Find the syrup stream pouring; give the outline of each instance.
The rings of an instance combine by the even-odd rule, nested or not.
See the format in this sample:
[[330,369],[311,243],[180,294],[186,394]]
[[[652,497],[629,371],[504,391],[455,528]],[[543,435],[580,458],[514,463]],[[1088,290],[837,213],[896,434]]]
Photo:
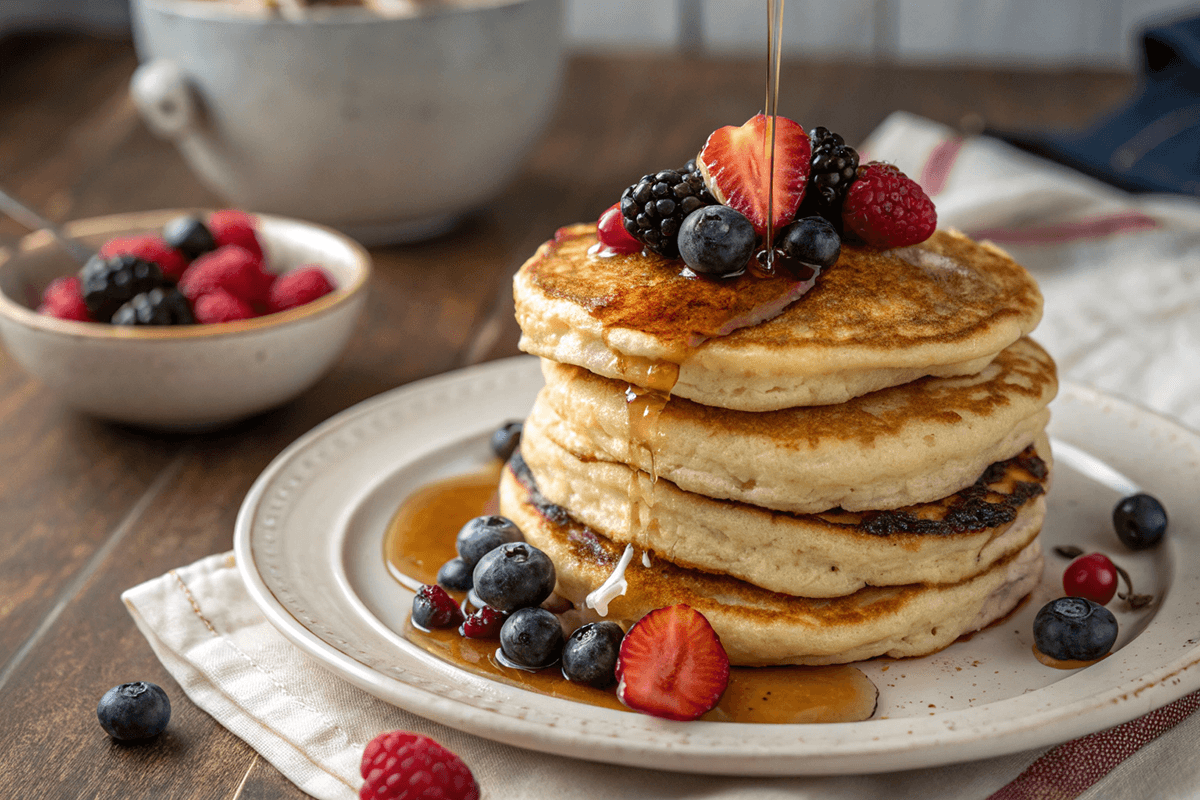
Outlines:
[[767,217],[766,258],[765,270],[769,275],[774,272],[774,255],[773,192],[775,157],[775,140],[780,68],[782,48],[782,25],[785,0],[779,0],[777,9],[774,0],[767,0],[768,25],[767,40],[766,113],[769,118],[770,134]]

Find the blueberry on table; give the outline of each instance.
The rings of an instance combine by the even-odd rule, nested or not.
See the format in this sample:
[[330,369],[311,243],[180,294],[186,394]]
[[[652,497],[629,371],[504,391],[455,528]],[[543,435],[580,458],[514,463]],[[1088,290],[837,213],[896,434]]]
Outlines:
[[487,605],[501,611],[508,612],[539,605],[551,595],[555,586],[556,574],[552,561],[540,550],[524,542],[508,543],[492,550],[481,558],[473,570],[474,594]]
[[557,617],[546,609],[538,608],[522,608],[507,619],[500,630],[501,652],[508,660],[519,667],[537,669],[549,666],[558,660],[563,646],[563,633]]
[[465,592],[470,590],[473,585],[472,574],[474,569],[460,558],[454,558],[444,563],[439,569],[437,575],[437,584],[449,590]]
[[1041,653],[1054,659],[1088,661],[1098,659],[1110,651],[1117,638],[1118,626],[1114,615],[1102,605],[1081,597],[1063,597],[1047,603],[1036,615],[1033,625],[1035,646]]
[[470,520],[460,529],[456,539],[456,549],[459,555],[467,565],[473,568],[483,556],[492,550],[504,544],[523,541],[523,536],[519,528],[510,520],[504,517],[495,515],[477,517]]
[[1117,536],[1125,546],[1133,550],[1143,550],[1154,546],[1161,541],[1166,532],[1168,520],[1164,507],[1157,499],[1147,494],[1139,493],[1122,499],[1113,509],[1113,523]]
[[97,717],[104,730],[113,738],[119,741],[138,741],[156,736],[166,728],[171,715],[171,705],[168,697],[162,688],[152,683],[140,681],[123,684],[109,689],[101,698],[97,707]]
[[562,668],[564,676],[572,682],[587,684],[599,688],[604,688],[616,683],[615,668],[624,631],[616,622],[602,621],[586,624],[576,629],[567,640],[562,653]]
[[507,461],[519,445],[524,423],[519,420],[513,420],[505,423],[494,431],[489,441],[492,452],[503,461]]
[[679,252],[686,264],[696,273],[713,276],[734,276],[744,271],[755,248],[757,236],[751,222],[737,210],[723,205],[713,205],[700,208],[687,216],[679,230],[678,239]]

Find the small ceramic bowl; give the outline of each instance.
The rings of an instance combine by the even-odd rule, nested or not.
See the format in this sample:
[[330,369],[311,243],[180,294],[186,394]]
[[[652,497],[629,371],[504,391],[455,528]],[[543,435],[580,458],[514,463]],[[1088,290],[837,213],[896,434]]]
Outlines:
[[[44,230],[29,235],[12,251],[0,250],[0,335],[13,359],[73,408],[104,419],[157,429],[195,430],[215,427],[275,407],[299,395],[328,371],[346,347],[363,304],[371,268],[370,256],[358,243],[328,228],[295,220],[259,214],[259,234],[270,269],[279,273],[308,262],[321,265],[333,277],[337,290],[304,306],[244,321],[164,327],[135,327],[62,320],[36,313],[43,290],[53,279],[76,272],[78,267]],[[157,231],[170,219],[188,211],[172,210],[133,213],[75,221],[64,227],[68,234],[95,249],[113,237]]]

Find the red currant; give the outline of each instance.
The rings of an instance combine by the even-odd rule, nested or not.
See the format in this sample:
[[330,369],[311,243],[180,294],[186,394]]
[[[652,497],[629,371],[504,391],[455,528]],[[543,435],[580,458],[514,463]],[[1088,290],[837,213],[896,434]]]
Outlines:
[[1101,605],[1107,604],[1113,597],[1117,589],[1118,575],[1115,566],[1108,557],[1100,553],[1093,553],[1078,557],[1069,564],[1064,571],[1062,581],[1065,594],[1069,596],[1083,597]]
[[603,213],[599,219],[597,227],[599,241],[611,251],[618,253],[628,253],[639,252],[642,248],[642,244],[627,232],[623,223],[623,216],[620,210],[620,204],[616,203]]

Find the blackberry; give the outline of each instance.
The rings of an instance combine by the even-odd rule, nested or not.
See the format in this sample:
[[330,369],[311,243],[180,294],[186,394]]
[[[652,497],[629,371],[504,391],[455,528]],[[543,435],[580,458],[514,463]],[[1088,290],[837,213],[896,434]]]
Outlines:
[[682,168],[644,175],[640,181],[625,190],[619,203],[626,230],[653,252],[668,258],[679,258],[677,236],[684,219],[692,212],[704,206],[717,204],[705,187],[703,177],[693,159]]
[[796,217],[820,215],[841,226],[841,207],[851,183],[855,180],[859,163],[858,152],[846,145],[842,136],[818,125],[810,131],[811,159],[809,183],[802,206]]
[[81,292],[92,319],[103,322],[110,322],[115,312],[137,295],[160,287],[173,285],[156,264],[132,255],[125,254],[104,258],[96,256],[89,260],[80,271]]
[[188,300],[175,287],[163,286],[140,293],[125,303],[112,315],[111,323],[115,325],[178,325],[196,323]]

